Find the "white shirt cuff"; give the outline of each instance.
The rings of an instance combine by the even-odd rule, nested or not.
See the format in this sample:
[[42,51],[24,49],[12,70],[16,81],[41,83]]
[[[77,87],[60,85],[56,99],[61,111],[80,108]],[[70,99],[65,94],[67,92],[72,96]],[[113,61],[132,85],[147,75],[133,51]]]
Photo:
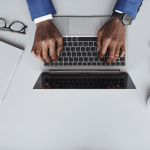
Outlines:
[[119,13],[124,13],[122,11],[116,10],[115,11]]
[[41,22],[46,20],[53,19],[53,18],[52,14],[48,14],[50,15],[47,15],[34,19],[34,22],[37,23]]

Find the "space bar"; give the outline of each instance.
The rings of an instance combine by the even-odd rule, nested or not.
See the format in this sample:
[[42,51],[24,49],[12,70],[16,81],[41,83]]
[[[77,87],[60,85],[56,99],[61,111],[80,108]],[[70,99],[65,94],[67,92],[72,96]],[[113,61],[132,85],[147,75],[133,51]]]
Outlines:
[[78,37],[78,41],[96,41],[97,39],[97,37]]

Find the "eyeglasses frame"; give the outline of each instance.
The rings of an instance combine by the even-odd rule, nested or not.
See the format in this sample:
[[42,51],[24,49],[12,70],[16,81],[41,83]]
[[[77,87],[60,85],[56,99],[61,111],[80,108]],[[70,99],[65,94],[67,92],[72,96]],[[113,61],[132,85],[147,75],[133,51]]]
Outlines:
[[[10,27],[7,27],[7,23],[5,19],[1,18],[0,19],[1,21],[2,19],[5,23],[5,26],[4,27],[0,27],[0,30],[6,31],[10,32],[8,31],[15,33],[26,34],[25,29],[29,26],[27,26],[23,23],[19,21],[12,22],[9,26]],[[21,23],[24,27],[19,31],[15,31],[11,29],[11,26],[15,23],[17,23],[15,22]],[[20,31],[24,30],[23,32]]]

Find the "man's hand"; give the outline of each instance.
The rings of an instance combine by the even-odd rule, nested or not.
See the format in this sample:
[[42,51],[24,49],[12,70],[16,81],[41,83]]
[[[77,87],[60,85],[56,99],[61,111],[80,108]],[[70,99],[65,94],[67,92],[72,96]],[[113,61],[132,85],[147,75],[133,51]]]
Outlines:
[[[37,23],[37,27],[35,35],[35,38],[32,50],[31,49],[32,54],[42,62],[51,62],[58,61],[58,58],[60,53],[63,48],[63,39],[61,35],[53,23],[52,20],[45,20],[47,21],[42,21],[44,22]],[[56,47],[56,42],[57,44],[57,50]]]
[[[126,26],[122,24],[122,22],[117,18],[113,17],[99,30],[97,40],[97,51],[99,52],[98,57],[99,59],[103,58],[106,53],[108,46],[109,48],[109,56],[106,61],[105,59],[104,62],[105,63],[115,62],[118,58],[122,58],[124,55],[126,51],[125,48],[126,29]],[[120,51],[121,49],[121,53]]]

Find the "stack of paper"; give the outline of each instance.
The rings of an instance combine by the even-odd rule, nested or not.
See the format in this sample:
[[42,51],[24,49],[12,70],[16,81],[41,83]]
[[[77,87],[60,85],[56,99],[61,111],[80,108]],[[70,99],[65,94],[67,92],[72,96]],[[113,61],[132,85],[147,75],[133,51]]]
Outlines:
[[20,59],[21,55],[23,52],[24,51],[20,49],[12,46],[3,42],[0,41],[0,102],[2,101],[7,89],[12,77],[15,70]]

